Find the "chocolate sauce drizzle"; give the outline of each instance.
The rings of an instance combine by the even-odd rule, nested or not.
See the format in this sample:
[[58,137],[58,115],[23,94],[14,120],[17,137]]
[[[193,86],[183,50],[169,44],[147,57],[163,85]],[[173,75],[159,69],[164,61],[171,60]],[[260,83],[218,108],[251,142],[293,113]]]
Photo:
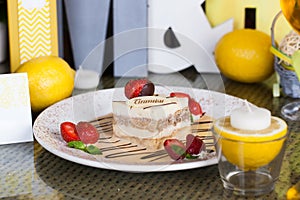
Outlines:
[[175,102],[168,102],[170,103],[166,103],[157,105],[153,105],[142,108],[144,109],[148,109],[149,108],[161,106],[165,106],[173,104],[178,104]]
[[[164,158],[168,156],[165,150],[159,150],[152,152],[143,147],[137,145],[127,141],[117,138],[113,137],[113,128],[112,126],[113,118],[112,114],[108,114],[108,115],[98,118],[90,122],[96,127],[99,132],[101,136],[98,141],[100,148],[100,150],[104,153],[104,157],[108,159],[112,159],[122,157],[141,155],[140,160],[147,160],[151,162]],[[209,132],[212,130],[208,128],[198,128],[197,124],[198,125],[205,124],[210,124],[213,122],[209,120],[203,121],[197,121],[192,123],[192,132],[194,134],[205,132]],[[201,139],[203,139],[206,145],[207,152],[214,152],[214,143],[205,141],[208,140],[213,141],[213,135],[208,136],[204,136],[198,135]],[[101,148],[101,144],[107,144]],[[115,151],[112,153],[107,153],[110,151]],[[193,127],[194,125],[197,127]]]

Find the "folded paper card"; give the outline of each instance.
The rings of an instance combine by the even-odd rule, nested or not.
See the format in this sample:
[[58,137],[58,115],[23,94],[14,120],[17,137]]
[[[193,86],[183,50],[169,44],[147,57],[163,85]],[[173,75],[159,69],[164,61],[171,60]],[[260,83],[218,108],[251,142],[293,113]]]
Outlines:
[[17,73],[15,74],[4,74],[0,75],[0,144],[4,144],[24,142],[33,141],[32,126],[32,121],[30,101],[28,82],[27,73]]

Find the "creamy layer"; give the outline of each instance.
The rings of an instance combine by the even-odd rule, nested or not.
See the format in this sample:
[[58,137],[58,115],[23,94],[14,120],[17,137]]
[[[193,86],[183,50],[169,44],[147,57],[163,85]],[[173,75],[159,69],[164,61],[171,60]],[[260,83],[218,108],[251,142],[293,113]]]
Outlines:
[[114,116],[114,126],[116,126],[122,131],[124,135],[137,136],[135,137],[146,138],[160,138],[166,136],[171,135],[173,131],[186,126],[190,126],[190,121],[188,120],[189,116],[184,114],[183,116],[178,116],[170,115],[168,118],[157,121],[147,118],[128,118],[121,116]]
[[[155,97],[153,98],[137,98],[130,102],[129,104],[124,101],[117,101],[113,102],[113,106],[114,126],[118,128],[119,135],[121,134],[131,136],[142,138],[159,138],[171,135],[174,131],[183,127],[190,126],[190,114],[188,106],[188,98],[171,98]],[[141,103],[136,106],[135,107],[134,102],[138,102]],[[141,102],[145,102],[144,104]]]

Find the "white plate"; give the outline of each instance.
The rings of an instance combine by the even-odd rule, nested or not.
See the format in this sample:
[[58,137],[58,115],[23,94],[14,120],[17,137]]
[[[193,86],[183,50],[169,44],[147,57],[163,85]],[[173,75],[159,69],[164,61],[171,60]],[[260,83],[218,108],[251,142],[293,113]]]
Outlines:
[[[81,120],[89,121],[101,116],[112,113],[112,100],[125,98],[121,88],[96,91],[72,97],[59,102],[45,109],[37,118],[34,123],[33,128],[35,139],[48,151],[60,157],[70,161],[84,165],[100,168],[114,170],[132,172],[156,172],[182,170],[202,167],[216,164],[218,160],[213,156],[205,160],[198,159],[180,162],[174,162],[168,157],[152,161],[145,159],[139,159],[148,154],[143,154],[114,158],[106,158],[105,156],[115,152],[103,152],[103,155],[91,155],[82,151],[67,147],[65,142],[61,138],[59,128],[61,123],[65,121],[72,121],[76,123]],[[163,94],[168,94],[172,91],[177,91],[186,92],[199,101],[203,109],[210,117],[217,118],[230,114],[231,110],[242,105],[243,100],[235,97],[220,93],[207,90],[179,87],[156,87],[156,93]],[[101,143],[98,144],[101,149]]]

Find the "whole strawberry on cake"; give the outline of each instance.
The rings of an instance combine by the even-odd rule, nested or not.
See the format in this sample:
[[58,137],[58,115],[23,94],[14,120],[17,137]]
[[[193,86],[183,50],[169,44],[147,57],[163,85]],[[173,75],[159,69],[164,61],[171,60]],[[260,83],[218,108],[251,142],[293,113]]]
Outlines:
[[203,114],[200,104],[187,94],[179,92],[172,92],[168,95],[164,94],[155,94],[155,86],[149,79],[137,79],[135,80],[131,80],[124,86],[124,93],[128,100],[126,101],[112,101],[113,111],[113,134],[117,137],[129,140],[133,143],[144,147],[148,150],[156,150],[164,148],[164,141],[170,138],[175,138],[185,140],[186,136],[191,132],[191,115],[202,116]]

